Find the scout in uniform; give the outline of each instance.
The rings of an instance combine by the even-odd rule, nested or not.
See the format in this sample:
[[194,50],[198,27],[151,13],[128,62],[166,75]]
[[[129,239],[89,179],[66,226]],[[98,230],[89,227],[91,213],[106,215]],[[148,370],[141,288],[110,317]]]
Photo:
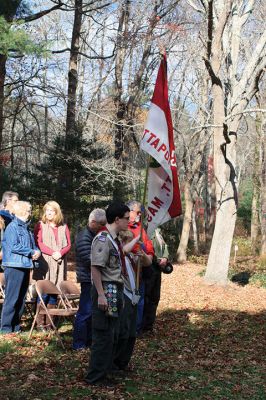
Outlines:
[[91,354],[88,372],[85,381],[91,385],[101,385],[110,386],[114,383],[107,376],[108,373],[112,371],[113,359],[118,338],[119,328],[119,319],[123,306],[123,284],[122,273],[126,273],[125,261],[121,245],[117,236],[119,232],[127,229],[129,218],[129,209],[124,203],[114,202],[106,209],[106,217],[107,221],[106,230],[102,231],[94,238],[91,251],[92,291],[92,341]]

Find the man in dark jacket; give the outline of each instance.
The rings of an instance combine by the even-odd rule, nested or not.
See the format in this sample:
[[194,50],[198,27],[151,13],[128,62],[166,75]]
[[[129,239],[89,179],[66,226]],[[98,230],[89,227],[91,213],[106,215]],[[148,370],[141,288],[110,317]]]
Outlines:
[[106,223],[106,218],[105,211],[101,209],[94,209],[90,214],[86,228],[79,232],[76,238],[76,268],[77,280],[81,285],[81,293],[79,307],[75,320],[73,336],[73,350],[80,350],[89,347],[91,344],[91,320],[92,312],[91,289],[91,248],[92,242],[95,236]]

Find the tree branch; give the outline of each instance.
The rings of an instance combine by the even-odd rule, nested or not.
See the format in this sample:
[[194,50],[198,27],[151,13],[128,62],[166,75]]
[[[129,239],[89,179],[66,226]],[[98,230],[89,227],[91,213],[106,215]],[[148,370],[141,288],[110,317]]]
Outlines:
[[[53,11],[61,8],[64,4],[61,0],[59,0],[57,5],[54,6],[49,9],[44,10],[39,12],[35,14],[30,15],[23,18],[24,23],[25,22],[28,22],[39,19],[40,18],[48,14]],[[22,18],[18,19],[15,21],[20,21],[21,19]]]

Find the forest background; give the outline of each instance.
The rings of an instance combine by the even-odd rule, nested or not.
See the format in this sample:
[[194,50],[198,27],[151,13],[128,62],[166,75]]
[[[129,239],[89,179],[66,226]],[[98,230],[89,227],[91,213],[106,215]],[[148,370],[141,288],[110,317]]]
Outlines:
[[19,192],[20,198],[30,200],[34,206],[34,221],[38,220],[43,204],[50,199],[57,200],[62,207],[73,238],[78,228],[85,225],[89,212],[95,207],[104,207],[114,198],[141,200],[144,183],[146,155],[140,152],[139,143],[153,90],[161,52],[167,51],[169,96],[172,114],[183,207],[183,216],[164,225],[162,230],[170,248],[172,260],[183,262],[189,257],[207,264],[206,281],[223,284],[227,281],[230,258],[235,255],[247,256],[251,262],[235,274],[240,280],[253,278],[262,285],[266,285],[265,271],[266,259],[266,217],[265,56],[265,24],[266,4],[261,0],[150,0],[145,1],[123,0],[116,1],[56,0],[51,1],[7,0],[0,3],[0,158],[1,192],[11,189]]

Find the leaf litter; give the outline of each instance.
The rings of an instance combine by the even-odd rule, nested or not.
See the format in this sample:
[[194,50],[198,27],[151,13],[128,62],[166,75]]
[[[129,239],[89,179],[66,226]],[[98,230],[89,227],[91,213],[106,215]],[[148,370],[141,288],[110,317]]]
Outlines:
[[[63,352],[55,339],[36,332],[30,341],[27,334],[3,336],[0,339],[1,358],[0,371],[1,376],[0,399],[22,400],[30,398],[42,400],[57,399],[91,399],[104,400],[116,398],[117,400],[130,399],[181,399],[246,399],[259,400],[265,398],[265,329],[266,289],[249,285],[243,287],[230,282],[226,288],[206,285],[200,273],[203,265],[188,263],[182,265],[175,265],[172,275],[162,275],[162,285],[161,298],[153,335],[144,336],[137,339],[135,350],[131,363],[131,371],[126,378],[118,378],[118,385],[113,389],[88,387],[83,381],[88,364],[89,352],[75,352],[71,350],[71,325],[65,328],[64,337],[67,341],[67,349]],[[71,279],[75,279],[73,270],[69,275]],[[8,343],[9,349],[4,348]]]

